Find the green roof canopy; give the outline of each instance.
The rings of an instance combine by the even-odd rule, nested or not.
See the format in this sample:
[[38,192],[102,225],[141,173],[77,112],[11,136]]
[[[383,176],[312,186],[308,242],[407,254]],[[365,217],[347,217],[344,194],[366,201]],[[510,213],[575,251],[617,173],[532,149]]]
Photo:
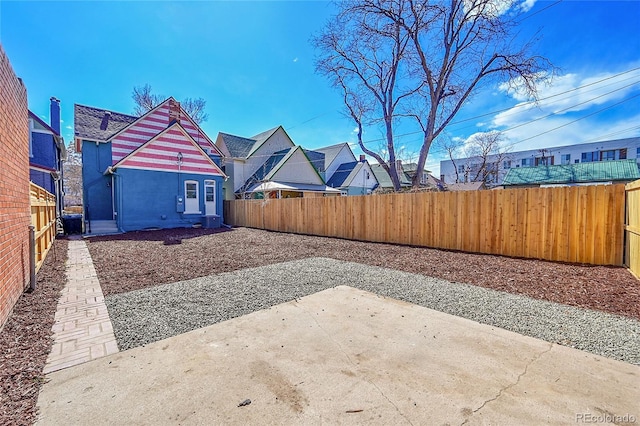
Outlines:
[[629,159],[627,160],[590,162],[562,165],[511,168],[505,177],[502,184],[505,186],[518,185],[553,184],[561,184],[616,181],[629,181],[640,179],[640,173],[636,159]]

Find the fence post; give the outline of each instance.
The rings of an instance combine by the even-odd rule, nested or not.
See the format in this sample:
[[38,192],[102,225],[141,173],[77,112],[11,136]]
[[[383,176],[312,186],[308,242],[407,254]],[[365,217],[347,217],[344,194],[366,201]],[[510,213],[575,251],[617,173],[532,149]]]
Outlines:
[[30,259],[30,284],[29,291],[32,292],[36,290],[36,258],[35,235],[35,228],[32,224],[29,227],[29,237]]

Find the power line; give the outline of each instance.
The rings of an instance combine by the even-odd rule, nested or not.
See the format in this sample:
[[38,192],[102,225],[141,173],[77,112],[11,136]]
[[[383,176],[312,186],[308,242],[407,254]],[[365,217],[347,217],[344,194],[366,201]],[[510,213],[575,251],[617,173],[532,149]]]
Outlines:
[[[450,126],[473,120],[487,116],[496,114],[535,104],[538,104],[543,101],[579,90],[620,76],[640,69],[640,68],[635,68],[630,70],[590,83],[552,95],[532,101],[530,101],[515,105],[515,106],[493,111],[472,117],[450,123]],[[636,78],[636,76],[626,78],[615,83],[611,83],[601,87],[606,87],[610,85]],[[553,102],[550,103],[558,102],[564,100],[564,98]],[[515,112],[509,115],[516,114],[520,112]],[[597,90],[597,88],[586,92]],[[637,80],[634,84],[638,82]]]
[[554,112],[549,114],[512,127],[511,127],[506,130],[502,131],[504,133],[515,129],[541,120],[558,114],[564,112],[568,111],[578,106],[589,103],[595,100],[632,86],[639,82],[635,82],[630,84],[590,99]]
[[530,18],[554,6],[555,6],[563,1],[564,0],[559,0],[554,3],[543,8],[531,14],[529,14],[524,17],[517,22],[520,23],[525,20]]
[[[542,98],[536,101],[530,101],[522,103],[512,107],[492,111],[450,123],[447,127],[465,122],[511,110],[534,104],[538,104],[543,101],[559,96],[592,86],[634,71],[640,70],[640,66],[629,70],[628,70],[587,84]],[[398,135],[394,135],[394,139],[417,134],[422,133],[422,131],[414,131]],[[384,141],[386,138],[378,138],[376,139],[372,139],[362,142],[365,144],[376,142]],[[632,78],[629,78],[622,81],[625,81]],[[638,84],[637,80],[634,84]]]
[[541,133],[519,141],[510,145],[515,145],[535,138],[551,132],[567,126],[581,120],[585,119],[589,117],[600,113],[607,110],[638,97],[640,97],[640,93],[629,98],[589,114],[580,118],[576,119],[564,124],[554,128]]

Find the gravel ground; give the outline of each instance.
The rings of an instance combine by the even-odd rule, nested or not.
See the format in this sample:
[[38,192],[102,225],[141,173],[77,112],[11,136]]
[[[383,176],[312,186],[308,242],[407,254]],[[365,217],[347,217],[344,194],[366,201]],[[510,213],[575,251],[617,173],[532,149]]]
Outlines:
[[67,257],[67,241],[57,238],[37,276],[37,284],[36,291],[32,293],[23,293],[15,305],[12,313],[0,331],[0,425],[31,425],[35,421],[37,397],[44,380],[43,369],[52,344],[52,329],[57,303],[66,281],[65,264]]
[[465,284],[453,283],[438,279],[384,268],[324,258],[310,258],[199,278],[106,297],[106,302],[120,349],[129,349],[315,293],[322,290],[340,285],[347,285],[384,296],[398,299],[551,342],[584,350],[596,354],[640,365],[640,321],[631,318],[549,302]]
[[323,257],[389,268],[455,282],[461,282],[544,300],[632,317],[640,320],[640,283],[625,268],[561,263],[413,247],[273,232],[246,228],[235,228],[231,231],[194,229],[180,229],[129,233],[115,236],[90,238],[88,245],[105,296],[230,271],[313,257]]

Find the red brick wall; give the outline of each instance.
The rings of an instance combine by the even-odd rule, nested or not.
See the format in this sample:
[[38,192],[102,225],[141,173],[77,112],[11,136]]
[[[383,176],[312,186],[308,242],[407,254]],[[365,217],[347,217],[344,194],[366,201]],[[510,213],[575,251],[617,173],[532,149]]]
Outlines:
[[17,78],[3,49],[0,44],[0,328],[5,323],[15,303],[29,283],[29,238],[30,212],[29,185],[29,138],[27,100],[27,93],[22,81]]

